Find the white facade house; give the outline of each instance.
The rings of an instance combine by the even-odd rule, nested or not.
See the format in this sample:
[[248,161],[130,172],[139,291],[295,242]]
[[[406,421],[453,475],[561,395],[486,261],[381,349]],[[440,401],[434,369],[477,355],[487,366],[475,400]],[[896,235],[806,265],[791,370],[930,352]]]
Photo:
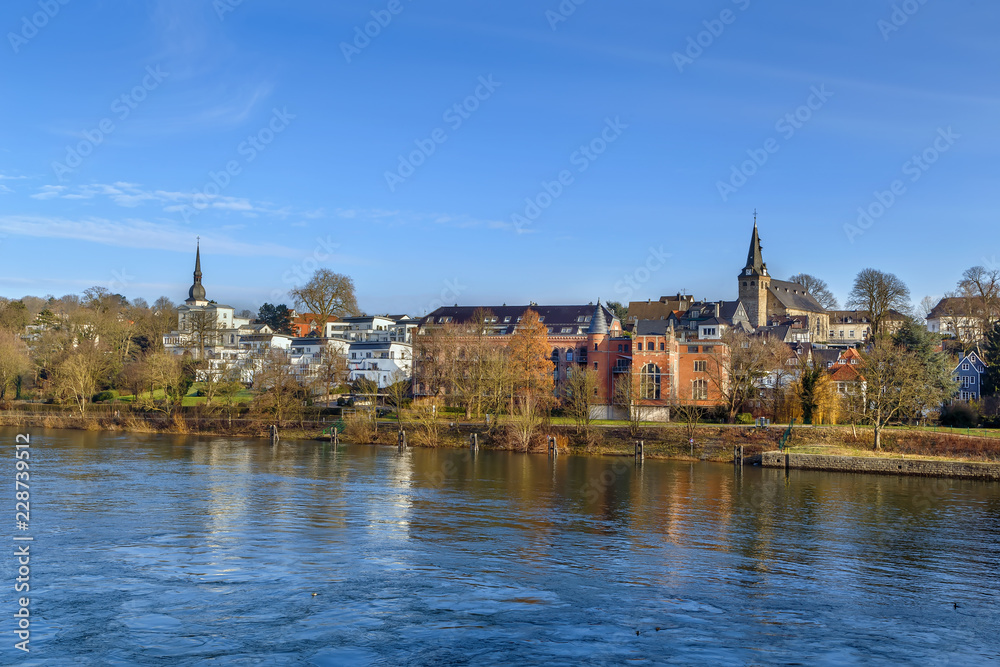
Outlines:
[[364,378],[376,382],[379,388],[386,388],[401,379],[409,379],[412,375],[412,344],[390,341],[363,341],[351,343],[348,355],[349,382]]

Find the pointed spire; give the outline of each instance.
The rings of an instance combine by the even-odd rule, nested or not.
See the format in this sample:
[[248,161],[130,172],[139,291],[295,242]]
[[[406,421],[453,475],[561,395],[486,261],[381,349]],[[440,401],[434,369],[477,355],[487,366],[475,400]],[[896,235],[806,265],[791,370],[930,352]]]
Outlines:
[[754,212],[754,224],[747,260],[746,269],[752,269],[756,274],[766,275],[766,265],[763,261],[762,256],[762,247],[760,241],[757,225],[756,216],[756,209]]
[[199,301],[204,301],[206,293],[202,283],[202,273],[200,263],[200,237],[198,237],[198,242],[196,252],[196,259],[193,284],[189,290],[189,297],[185,303],[193,304]]
[[608,326],[604,311],[599,298],[587,332],[589,334],[605,335],[608,334]]
[[200,236],[197,237],[196,260],[195,268],[194,272],[195,282],[199,282],[202,275],[200,263]]

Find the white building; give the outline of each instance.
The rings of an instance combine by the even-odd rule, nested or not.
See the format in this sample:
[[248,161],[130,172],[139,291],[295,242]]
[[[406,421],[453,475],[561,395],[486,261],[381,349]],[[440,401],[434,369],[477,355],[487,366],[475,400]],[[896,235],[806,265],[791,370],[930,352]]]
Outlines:
[[408,343],[389,341],[360,341],[351,343],[348,355],[349,382],[362,378],[376,382],[380,388],[385,388],[402,379],[409,379],[412,375],[412,345]]

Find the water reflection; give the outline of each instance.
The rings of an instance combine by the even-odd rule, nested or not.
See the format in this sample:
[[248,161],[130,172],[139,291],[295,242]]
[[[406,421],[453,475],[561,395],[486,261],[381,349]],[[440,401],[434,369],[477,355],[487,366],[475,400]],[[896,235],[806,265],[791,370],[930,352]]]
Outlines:
[[1000,484],[746,468],[737,475],[731,466],[650,461],[636,467],[631,458],[558,457],[482,452],[358,447],[206,438],[54,432],[34,436],[33,493],[35,629],[39,664],[62,664],[77,659],[112,664],[263,661],[268,664],[374,664],[472,662],[615,662],[639,660],[734,664],[792,662],[840,664],[845,661],[973,664],[996,658],[1000,559]]

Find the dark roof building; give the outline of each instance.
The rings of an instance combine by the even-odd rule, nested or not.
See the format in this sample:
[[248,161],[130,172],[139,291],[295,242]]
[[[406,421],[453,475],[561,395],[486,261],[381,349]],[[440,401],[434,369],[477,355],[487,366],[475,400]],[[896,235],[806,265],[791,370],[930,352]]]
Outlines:
[[516,306],[450,306],[440,307],[420,320],[421,331],[427,327],[452,323],[463,324],[470,322],[477,311],[489,311],[489,320],[487,324],[490,335],[512,335],[525,312],[530,309],[538,313],[540,321],[546,326],[550,335],[586,335],[590,329],[593,318],[603,315],[605,330],[609,330],[617,319],[611,310],[601,304],[541,306],[533,303],[528,305]]

